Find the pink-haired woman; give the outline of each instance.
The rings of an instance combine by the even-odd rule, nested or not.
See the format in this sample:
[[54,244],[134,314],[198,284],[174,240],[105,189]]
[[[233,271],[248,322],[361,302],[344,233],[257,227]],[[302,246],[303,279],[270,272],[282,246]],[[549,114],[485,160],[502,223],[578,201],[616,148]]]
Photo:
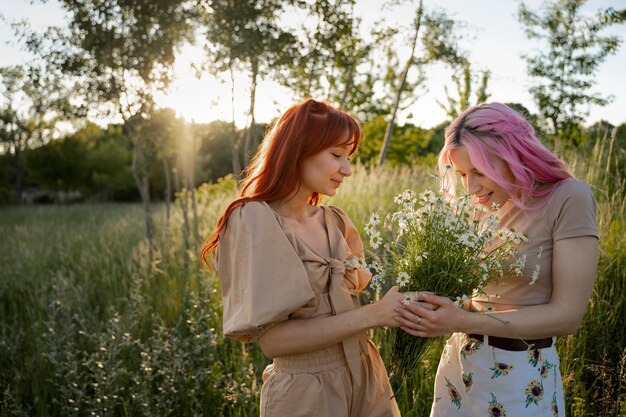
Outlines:
[[555,347],[556,336],[576,332],[589,301],[597,269],[598,233],[595,217],[595,203],[589,186],[572,177],[563,163],[540,143],[529,123],[510,107],[499,103],[484,103],[464,111],[454,120],[445,132],[445,144],[439,155],[439,165],[447,191],[453,193],[457,175],[461,178],[464,189],[474,197],[476,203],[487,207],[500,219],[500,227],[512,228],[527,235],[528,239],[517,252],[526,258],[522,276],[506,276],[487,287],[485,294],[475,296],[464,309],[456,308],[449,298],[423,293],[420,299],[440,307],[433,311],[414,302],[400,309],[402,328],[410,334],[421,337],[434,337],[453,332],[444,349],[437,372],[431,416],[565,416],[564,397],[558,357]]

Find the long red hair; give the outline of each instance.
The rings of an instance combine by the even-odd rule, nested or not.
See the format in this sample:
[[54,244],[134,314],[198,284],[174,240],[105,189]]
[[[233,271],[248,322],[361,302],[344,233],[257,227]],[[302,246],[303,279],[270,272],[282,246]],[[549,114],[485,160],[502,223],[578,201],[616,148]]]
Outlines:
[[[266,134],[258,151],[244,171],[244,178],[242,182],[241,196],[231,203],[217,222],[217,226],[206,241],[201,251],[201,260],[209,267],[208,255],[215,254],[219,241],[219,235],[227,225],[229,217],[235,208],[249,201],[265,201],[269,203],[287,198],[299,189],[301,176],[301,166],[304,159],[332,146],[345,143],[352,145],[350,155],[355,152],[362,138],[362,129],[357,120],[348,114],[332,107],[327,103],[309,99],[288,109]],[[313,193],[309,198],[309,204],[317,205],[321,199],[318,193]],[[346,129],[349,133],[348,141],[344,143]]]

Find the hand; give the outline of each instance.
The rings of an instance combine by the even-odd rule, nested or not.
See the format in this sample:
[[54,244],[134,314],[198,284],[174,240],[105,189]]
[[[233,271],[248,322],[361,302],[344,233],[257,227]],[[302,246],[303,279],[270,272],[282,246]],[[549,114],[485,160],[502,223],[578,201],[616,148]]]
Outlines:
[[423,337],[435,337],[461,330],[460,328],[464,314],[472,314],[455,306],[449,298],[435,295],[427,292],[422,292],[419,299],[425,302],[413,300],[403,305],[396,309],[397,317],[395,319],[401,323],[400,327],[406,332],[414,336]]
[[394,286],[384,295],[382,299],[371,305],[372,309],[370,315],[375,318],[374,326],[385,326],[398,327],[402,324],[397,319],[398,315],[397,312],[397,308],[402,306],[402,304],[406,297],[406,293],[401,293],[396,285]]

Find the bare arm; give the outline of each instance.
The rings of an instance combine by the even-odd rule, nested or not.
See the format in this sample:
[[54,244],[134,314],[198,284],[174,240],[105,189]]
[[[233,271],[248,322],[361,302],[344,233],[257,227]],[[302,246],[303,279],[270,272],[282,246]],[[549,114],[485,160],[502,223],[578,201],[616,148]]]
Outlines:
[[399,327],[400,323],[395,318],[397,314],[394,308],[398,305],[402,305],[403,293],[398,292],[397,287],[393,287],[382,299],[372,304],[365,305],[357,309],[332,316],[320,318],[288,320],[275,325],[262,335],[258,343],[266,357],[270,358],[314,351],[337,343],[372,327],[385,326]]
[[[399,308],[398,312],[402,317],[398,319],[402,324],[402,329],[415,336],[432,337],[454,332],[474,333],[513,338],[535,339],[573,333],[577,330],[590,298],[597,269],[598,240],[590,235],[575,238],[563,239],[555,242],[553,250],[553,289],[550,301],[546,304],[505,311],[482,313],[471,312],[455,307],[448,298],[424,293],[421,298],[427,302],[440,306],[437,310],[432,311],[414,303]],[[416,316],[423,317],[418,325]]]

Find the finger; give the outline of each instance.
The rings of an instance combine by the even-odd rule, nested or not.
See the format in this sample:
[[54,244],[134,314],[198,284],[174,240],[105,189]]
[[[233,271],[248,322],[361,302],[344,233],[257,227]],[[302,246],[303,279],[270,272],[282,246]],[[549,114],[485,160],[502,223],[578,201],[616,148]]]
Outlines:
[[428,309],[432,311],[437,309],[438,307],[439,309],[439,305],[437,305],[421,301],[412,301],[411,304],[414,304],[423,308],[424,308]]
[[399,292],[399,288],[398,286],[395,286],[391,287],[387,293],[388,294],[398,293]]
[[416,318],[403,316],[402,315],[398,315],[397,317],[396,315],[396,319],[400,324],[405,326],[416,330],[420,328]]
[[423,332],[409,328],[405,326],[400,326],[401,329],[407,333],[413,336],[420,337],[426,337],[426,334]]
[[423,306],[422,307],[422,303],[410,303],[408,304],[403,306],[404,308],[408,310],[415,315],[431,319],[431,315],[433,314],[433,310],[428,309]]
[[431,304],[436,304],[434,305],[440,306],[445,305],[451,303],[451,300],[447,297],[442,296],[438,296],[434,294],[426,292],[422,292],[421,299]]

